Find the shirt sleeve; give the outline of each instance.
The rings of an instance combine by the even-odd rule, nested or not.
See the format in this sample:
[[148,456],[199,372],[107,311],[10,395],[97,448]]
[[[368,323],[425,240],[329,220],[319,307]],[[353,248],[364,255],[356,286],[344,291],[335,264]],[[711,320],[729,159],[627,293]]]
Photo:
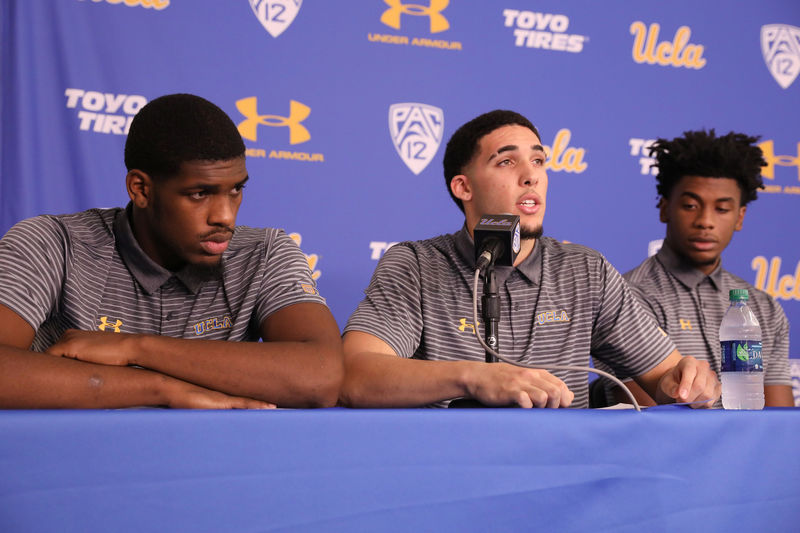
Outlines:
[[67,263],[66,254],[68,237],[63,226],[52,217],[41,216],[22,221],[12,227],[0,241],[0,303],[9,308],[30,324],[37,331],[49,316],[57,312]]
[[379,338],[385,342],[400,356],[409,358],[414,355],[421,342],[423,321],[421,299],[421,282],[418,262],[414,251],[411,247],[401,243],[390,248],[382,257],[365,292],[365,297],[350,318],[344,331],[361,331]]
[[765,385],[791,385],[791,375],[788,357],[789,351],[789,322],[781,306],[772,299],[771,304],[773,309],[772,322],[777,325],[773,341],[773,350],[768,356],[765,361],[764,369],[765,373],[764,380]]
[[601,266],[601,276],[604,281],[602,295],[592,335],[592,352],[593,356],[609,365],[620,379],[626,379],[646,373],[667,357],[676,348],[665,332],[656,323],[652,314],[645,311],[633,293],[630,287],[612,265],[603,258]]
[[267,232],[266,238],[265,263],[256,310],[257,318],[260,324],[273,313],[288,305],[307,302],[326,304],[325,300],[319,293],[316,282],[313,277],[308,260],[299,247],[283,230],[273,230]]

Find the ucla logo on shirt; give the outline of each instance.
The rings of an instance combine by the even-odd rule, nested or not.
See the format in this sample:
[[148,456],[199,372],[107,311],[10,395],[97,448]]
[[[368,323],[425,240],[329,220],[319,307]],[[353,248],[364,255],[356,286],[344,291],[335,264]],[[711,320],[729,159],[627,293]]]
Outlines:
[[540,313],[535,316],[536,321],[539,325],[543,325],[553,323],[570,322],[570,319],[568,315],[565,310],[553,310]]
[[276,38],[284,32],[292,23],[296,17],[302,4],[302,0],[249,0],[250,5],[253,12],[257,19],[272,37]]
[[442,109],[427,104],[417,103],[398,103],[390,106],[389,111],[389,128],[392,141],[398,154],[410,170],[417,175],[424,170],[436,154],[442,139],[444,123],[444,114]]
[[196,323],[193,327],[195,335],[199,336],[216,330],[229,329],[232,327],[232,321],[230,316],[226,315],[225,316],[206,319]]
[[800,72],[800,28],[784,24],[768,24],[761,27],[761,47],[764,60],[769,71],[775,80],[783,89],[787,89],[795,80]]
[[[312,279],[317,280],[321,275],[321,271],[316,269],[318,263],[319,257],[317,254],[304,254],[307,260],[309,268],[312,273]],[[302,242],[302,238],[301,234],[297,233],[292,233],[288,236],[300,247]],[[305,292],[310,292],[304,289]],[[316,291],[313,293],[316,294]]]
[[[381,13],[380,22],[386,26],[395,30],[409,31],[413,34],[421,29],[419,22],[424,20],[427,33],[433,35],[450,30],[450,22],[443,13],[449,4],[449,0],[429,0],[428,5],[412,2],[405,2],[401,0],[383,0],[388,7]],[[437,38],[433,38],[402,34],[387,34],[375,32],[370,32],[367,39],[371,42],[398,45],[406,45],[447,50],[463,50],[462,42]]]
[[775,183],[776,179],[776,166],[785,167],[795,167],[797,172],[785,174],[790,175],[796,173],[798,181],[800,181],[800,142],[796,143],[796,155],[781,155],[775,153],[775,144],[773,140],[766,140],[757,145],[762,150],[763,156],[767,164],[761,171],[761,176],[770,182],[764,182],[764,187],[763,192],[770,193],[800,194],[800,185],[796,184],[790,185],[782,185]]
[[98,325],[98,330],[103,331],[112,331],[116,333],[121,333],[121,327],[123,324],[122,320],[118,319],[111,321],[107,316],[99,317],[100,322]]
[[[236,109],[245,117],[237,126],[242,138],[251,141],[258,141],[260,127],[265,126],[271,128],[286,128],[290,145],[305,143],[311,139],[311,134],[303,122],[311,115],[311,108],[303,103],[290,99],[288,116],[284,116],[260,112],[258,98],[253,96],[240,99],[236,101]],[[324,162],[324,155],[320,153],[313,153],[301,151],[258,148],[247,148],[246,153],[247,157],[277,159],[311,162]]]
[[630,33],[635,36],[632,51],[632,58],[636,63],[676,67],[683,67],[691,69],[702,69],[706,64],[706,60],[703,56],[704,46],[690,43],[691,31],[690,26],[682,26],[678,28],[671,41],[658,42],[661,28],[658,23],[651,23],[648,28],[642,21],[636,21],[630,25]]
[[77,109],[78,126],[80,130],[104,134],[127,135],[134,116],[148,102],[144,96],[92,91],[76,88],[65,88],[66,109]]

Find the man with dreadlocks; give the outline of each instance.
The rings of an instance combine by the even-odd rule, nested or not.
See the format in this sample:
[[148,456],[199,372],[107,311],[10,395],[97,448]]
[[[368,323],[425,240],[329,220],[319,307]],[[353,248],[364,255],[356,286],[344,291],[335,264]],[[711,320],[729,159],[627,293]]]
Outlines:
[[[718,137],[713,130],[689,131],[674,140],[659,139],[651,145],[650,155],[656,159],[660,221],[666,224],[666,235],[661,251],[624,275],[643,307],[672,339],[680,352],[709,362],[719,376],[721,359],[718,331],[727,306],[729,289],[748,289],[750,296],[749,305],[757,317],[762,329],[765,402],[767,406],[793,406],[788,359],[788,321],[780,305],[767,294],[722,268],[721,255],[735,232],[741,230],[748,203],[756,199],[756,189],[762,188],[761,167],[766,165],[761,150],[754,144],[759,138],[733,132]],[[633,380],[628,383],[640,403],[654,405],[653,401]],[[613,391],[610,381],[601,381],[608,394],[616,400],[624,401],[620,391]]]

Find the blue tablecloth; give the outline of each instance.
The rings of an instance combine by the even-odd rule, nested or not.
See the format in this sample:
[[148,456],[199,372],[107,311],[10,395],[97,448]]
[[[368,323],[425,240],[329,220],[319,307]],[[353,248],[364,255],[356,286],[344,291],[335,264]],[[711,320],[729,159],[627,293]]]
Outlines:
[[637,413],[632,411],[482,409],[468,410],[352,410],[348,409],[220,412],[152,410],[90,411],[0,411],[0,531],[587,531],[800,531],[800,409],[769,409],[763,412],[695,411],[678,407]]

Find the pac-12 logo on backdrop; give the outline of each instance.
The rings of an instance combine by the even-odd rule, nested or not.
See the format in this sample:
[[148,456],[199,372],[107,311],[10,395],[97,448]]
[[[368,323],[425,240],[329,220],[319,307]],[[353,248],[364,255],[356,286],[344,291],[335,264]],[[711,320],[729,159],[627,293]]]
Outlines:
[[302,4],[302,0],[248,0],[253,12],[259,21],[272,37],[276,38],[285,31],[294,20],[298,13]]
[[418,175],[430,163],[437,151],[442,139],[444,122],[444,113],[440,108],[420,103],[398,103],[390,106],[389,111],[389,127],[392,140],[397,151],[403,161],[413,173]]
[[772,76],[783,89],[787,89],[794,81],[800,72],[800,28],[794,26],[782,24],[769,24],[761,27],[761,47],[765,63]]

